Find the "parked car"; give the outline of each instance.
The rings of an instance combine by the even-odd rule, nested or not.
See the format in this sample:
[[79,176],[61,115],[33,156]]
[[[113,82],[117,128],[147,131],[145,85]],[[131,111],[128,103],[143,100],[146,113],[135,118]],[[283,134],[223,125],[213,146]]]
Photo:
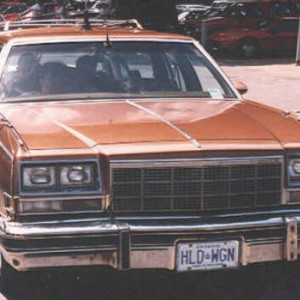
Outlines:
[[190,32],[192,36],[200,40],[202,33],[202,23],[204,22],[206,26],[207,36],[217,31],[238,28],[250,28],[259,22],[262,21],[275,19],[281,17],[298,17],[300,12],[300,1],[273,1],[241,0],[238,1],[232,0],[226,1],[215,1],[212,6],[201,18],[188,20],[184,24],[186,31]]
[[24,3],[20,2],[1,2],[0,5],[0,14],[2,14],[5,21],[14,21],[18,20],[19,16],[19,14],[26,10],[28,8]]
[[195,35],[193,26],[191,26],[191,24],[196,23],[198,23],[198,20],[202,20],[202,18],[205,13],[209,8],[205,9],[207,10],[202,10],[190,11],[184,12],[178,15],[178,23],[179,31],[182,32],[182,33],[190,36]]
[[[300,127],[297,116],[248,100],[244,100],[236,88],[198,42],[190,37],[144,30],[134,21],[107,21],[103,28],[103,22],[70,26],[70,20],[61,20],[60,27],[55,20],[53,27],[16,30],[1,32],[0,95],[0,186],[1,282],[15,286],[25,270],[79,266],[108,266],[117,270],[162,269],[178,272],[223,270],[279,261],[296,261],[299,252],[297,229],[300,218]],[[4,29],[18,28],[23,24],[11,22]],[[238,84],[239,91],[246,92],[245,86]]]
[[190,11],[206,11],[211,6],[200,4],[179,4],[175,6],[178,13],[179,14],[183,12]]
[[220,51],[228,50],[239,54],[245,57],[250,58],[262,53],[267,53],[271,55],[280,50],[291,53],[296,51],[299,25],[299,18],[282,18],[269,22],[265,21],[258,24],[251,29],[243,28],[238,29],[225,30],[212,34],[209,38],[209,46],[211,50]]

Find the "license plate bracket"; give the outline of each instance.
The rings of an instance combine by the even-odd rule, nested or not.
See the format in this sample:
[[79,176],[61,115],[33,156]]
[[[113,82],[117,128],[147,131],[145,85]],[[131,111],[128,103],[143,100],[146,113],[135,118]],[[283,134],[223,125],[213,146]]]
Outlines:
[[177,271],[187,271],[208,270],[230,268],[237,268],[239,265],[239,247],[240,243],[236,240],[230,240],[226,241],[209,241],[201,242],[197,241],[185,242],[181,242],[177,243],[176,252],[176,265]]

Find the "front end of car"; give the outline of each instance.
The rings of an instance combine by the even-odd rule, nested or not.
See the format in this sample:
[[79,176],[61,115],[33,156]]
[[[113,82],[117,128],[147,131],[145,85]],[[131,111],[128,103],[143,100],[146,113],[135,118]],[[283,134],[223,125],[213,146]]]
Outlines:
[[[0,157],[6,157],[1,163],[0,181],[4,200],[0,222],[1,252],[5,261],[18,271],[45,268],[75,266],[108,266],[118,270],[143,269],[165,269],[179,272],[231,268],[257,263],[298,260],[298,224],[300,220],[300,144],[299,123],[294,117],[254,102],[243,100],[231,83],[198,43],[185,37],[153,33],[131,28],[127,33],[129,37],[124,38],[124,28],[113,30],[111,39],[106,30],[92,31],[65,29],[65,35],[47,30],[47,40],[18,41],[16,47],[12,43],[3,50],[7,66],[3,66],[1,111],[3,125],[0,129]],[[50,70],[55,67],[62,74],[59,88],[45,91],[43,83],[54,79]],[[93,77],[82,76],[78,63],[83,60],[87,61]],[[21,72],[25,58],[33,75],[28,78]]]
[[300,219],[300,157],[296,154],[268,154],[242,156],[210,157],[183,156],[176,158],[133,158],[112,159],[104,158],[61,160],[20,161],[18,165],[19,196],[6,201],[12,217],[2,220],[0,229],[3,242],[3,255],[6,261],[18,270],[64,266],[105,265],[119,270],[138,269],[164,269],[182,271],[234,268],[250,264],[284,260],[289,261],[297,260],[298,251],[298,237],[297,230]]

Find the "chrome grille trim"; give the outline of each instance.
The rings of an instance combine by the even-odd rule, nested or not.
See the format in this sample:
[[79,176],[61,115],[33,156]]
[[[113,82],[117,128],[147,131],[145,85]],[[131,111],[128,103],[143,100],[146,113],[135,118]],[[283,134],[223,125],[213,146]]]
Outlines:
[[159,167],[185,166],[190,166],[219,165],[227,165],[233,162],[236,164],[246,164],[256,162],[260,164],[264,163],[269,164],[279,163],[283,164],[283,156],[253,156],[249,157],[237,157],[203,158],[199,158],[167,159],[148,159],[140,160],[136,159],[128,160],[110,160],[111,169],[118,168],[126,168],[149,167]]
[[[262,157],[242,157],[224,158],[151,160],[111,160],[111,186],[114,211],[187,211],[196,210],[200,211],[218,209],[247,208],[278,205],[285,202],[283,190],[283,164],[284,160],[282,156],[267,156]],[[126,180],[122,177],[117,184],[115,178],[118,171],[125,174]],[[238,174],[231,174],[238,172],[239,166],[246,175],[240,178]],[[185,180],[185,171],[188,172],[188,180]],[[155,180],[155,170],[160,172]],[[268,165],[273,165],[273,168],[267,168]],[[195,195],[189,190],[196,191]],[[251,169],[248,175],[247,169]],[[243,200],[244,204],[239,203]]]

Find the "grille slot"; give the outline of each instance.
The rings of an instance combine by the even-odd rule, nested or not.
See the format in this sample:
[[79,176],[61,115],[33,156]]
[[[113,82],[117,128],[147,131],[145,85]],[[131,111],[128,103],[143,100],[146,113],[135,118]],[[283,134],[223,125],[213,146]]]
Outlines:
[[263,162],[254,161],[241,164],[242,163],[229,162],[225,165],[218,165],[184,166],[142,166],[118,167],[112,167],[112,190],[114,210],[119,211],[180,211],[226,209],[249,208],[278,205],[281,203],[282,182],[282,164],[280,160],[272,160],[268,161],[264,158]]

